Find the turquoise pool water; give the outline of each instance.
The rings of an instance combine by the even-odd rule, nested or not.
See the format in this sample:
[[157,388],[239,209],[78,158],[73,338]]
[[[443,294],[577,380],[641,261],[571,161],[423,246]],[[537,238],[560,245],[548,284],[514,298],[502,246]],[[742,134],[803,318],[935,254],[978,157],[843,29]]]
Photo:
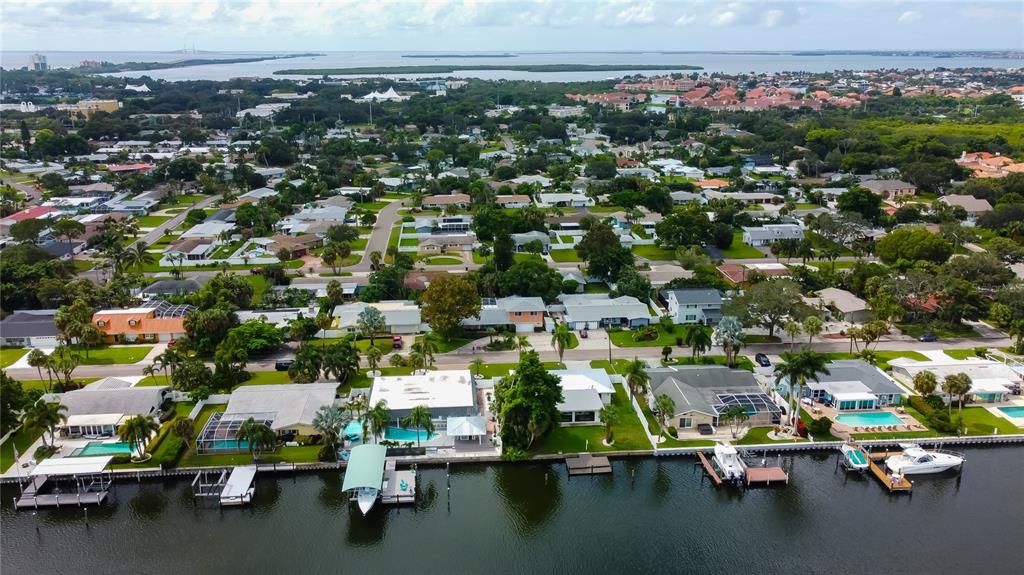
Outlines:
[[882,412],[873,412],[842,414],[836,415],[836,421],[845,425],[852,426],[873,426],[900,425],[904,422],[892,412],[884,411]]
[[108,443],[99,441],[95,441],[87,444],[83,447],[76,449],[71,453],[70,457],[113,455],[131,455],[131,447],[128,443],[120,442],[116,442]]
[[1010,407],[1002,407],[998,408],[1001,412],[1010,417],[1015,418],[1024,418],[1024,406],[1014,406]]
[[426,432],[418,430],[404,429],[397,427],[388,427],[385,434],[385,438],[389,440],[406,442],[409,441],[417,441],[417,437],[421,441],[427,441],[437,436]]
[[248,444],[246,440],[239,441],[231,439],[227,439],[223,440],[215,440],[204,444],[203,451],[243,451],[248,449]]

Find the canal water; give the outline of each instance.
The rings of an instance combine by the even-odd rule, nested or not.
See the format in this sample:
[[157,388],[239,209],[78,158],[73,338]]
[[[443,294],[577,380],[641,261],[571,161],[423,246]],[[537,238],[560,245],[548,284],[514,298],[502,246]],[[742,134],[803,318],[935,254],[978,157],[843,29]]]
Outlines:
[[790,486],[739,491],[713,488],[689,458],[616,460],[613,475],[567,478],[563,465],[454,465],[448,495],[444,468],[421,470],[421,502],[414,508],[376,508],[364,518],[341,493],[341,475],[334,472],[258,479],[256,501],[251,507],[227,509],[192,504],[189,480],[117,484],[113,503],[89,510],[87,526],[82,509],[14,512],[11,499],[17,491],[5,485],[0,513],[0,568],[4,574],[39,573],[528,573],[590,574],[597,573],[1019,573],[1024,558],[1024,451],[1014,447],[968,450],[968,461],[962,477],[918,478],[912,495],[889,496],[875,479],[837,472],[835,453],[804,454],[781,459],[792,476]]

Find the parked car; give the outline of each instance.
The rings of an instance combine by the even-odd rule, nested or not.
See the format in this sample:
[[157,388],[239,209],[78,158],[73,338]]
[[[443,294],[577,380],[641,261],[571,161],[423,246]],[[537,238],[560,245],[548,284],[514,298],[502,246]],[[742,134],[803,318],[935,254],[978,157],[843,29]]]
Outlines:
[[402,337],[398,335],[394,335],[392,338],[392,349],[402,349],[403,343]]
[[277,360],[275,363],[275,370],[280,371],[287,371],[295,361],[291,359],[284,359],[282,360]]
[[938,340],[938,336],[932,332],[927,332],[922,334],[922,335],[918,337],[918,341],[923,342],[935,342]]
[[771,367],[771,363],[765,353],[757,353],[755,356],[755,360],[758,365],[762,367]]
[[703,423],[697,425],[698,432],[702,435],[714,435],[715,431],[714,427],[709,424]]

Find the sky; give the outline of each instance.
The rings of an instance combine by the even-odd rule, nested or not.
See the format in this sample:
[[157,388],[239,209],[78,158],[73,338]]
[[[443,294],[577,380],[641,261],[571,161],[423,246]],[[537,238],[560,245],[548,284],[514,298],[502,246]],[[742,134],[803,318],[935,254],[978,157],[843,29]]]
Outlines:
[[746,50],[1024,49],[1024,0],[969,1],[822,0],[818,1],[605,0],[1,0],[0,5],[0,50],[165,51],[193,45],[205,51],[338,51],[361,50],[436,51],[570,50],[577,51],[624,50]]

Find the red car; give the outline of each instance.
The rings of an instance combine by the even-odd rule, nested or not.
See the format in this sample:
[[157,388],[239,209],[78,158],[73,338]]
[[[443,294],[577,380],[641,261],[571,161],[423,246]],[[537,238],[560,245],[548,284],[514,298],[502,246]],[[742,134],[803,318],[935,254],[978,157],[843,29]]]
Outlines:
[[403,345],[403,341],[401,336],[397,335],[392,336],[392,349],[402,349]]

